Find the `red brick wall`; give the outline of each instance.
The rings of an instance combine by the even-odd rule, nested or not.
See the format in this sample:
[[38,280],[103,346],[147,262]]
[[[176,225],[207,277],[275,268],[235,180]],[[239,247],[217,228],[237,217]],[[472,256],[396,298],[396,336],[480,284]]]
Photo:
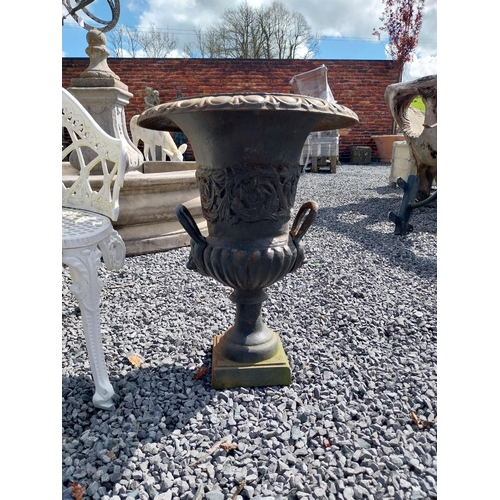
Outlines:
[[[354,111],[358,116],[360,123],[346,136],[339,139],[340,160],[349,162],[351,146],[372,146],[372,161],[376,156],[376,148],[370,136],[392,133],[392,117],[383,97],[387,85],[398,81],[398,73],[390,61],[333,60],[192,59],[108,58],[108,64],[111,70],[117,74],[133,95],[126,109],[126,120],[128,124],[133,115],[141,113],[144,109],[145,87],[151,87],[159,91],[161,103],[175,100],[179,92],[185,97],[216,93],[257,91],[287,93],[291,92],[290,79],[296,74],[312,70],[323,64],[327,67],[329,84],[336,101]],[[71,87],[71,78],[77,78],[88,66],[88,58],[62,58],[62,87]]]

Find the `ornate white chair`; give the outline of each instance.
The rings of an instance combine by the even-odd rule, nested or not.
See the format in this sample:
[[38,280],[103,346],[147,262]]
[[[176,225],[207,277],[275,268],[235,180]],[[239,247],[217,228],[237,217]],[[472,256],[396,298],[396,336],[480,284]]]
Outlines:
[[[71,289],[79,303],[92,375],[96,387],[92,402],[97,408],[108,409],[114,405],[113,399],[114,391],[110,383],[105,362],[100,327],[100,292],[102,285],[98,272],[102,256],[107,269],[118,269],[123,266],[125,255],[125,245],[119,234],[113,229],[112,222],[118,218],[119,208],[119,191],[123,184],[126,164],[126,145],[124,140],[115,138],[104,132],[82,105],[66,90],[62,88],[62,125],[69,134],[70,142],[62,151],[63,161],[69,154],[78,163],[81,173],[69,182],[64,182],[62,188],[62,262],[67,265],[73,282]],[[99,178],[98,188],[93,188],[89,176],[92,170],[98,164],[104,174],[92,177]]]

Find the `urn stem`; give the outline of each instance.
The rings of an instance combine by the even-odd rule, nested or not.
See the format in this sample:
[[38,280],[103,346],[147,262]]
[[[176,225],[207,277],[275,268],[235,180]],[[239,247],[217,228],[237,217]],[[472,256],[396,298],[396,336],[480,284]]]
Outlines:
[[236,303],[236,312],[234,325],[227,330],[221,340],[221,349],[224,357],[236,362],[258,362],[267,360],[276,355],[279,345],[278,336],[263,323],[261,312],[262,308],[262,302],[267,298],[267,294],[262,290],[251,291],[239,290],[234,290],[229,299]]

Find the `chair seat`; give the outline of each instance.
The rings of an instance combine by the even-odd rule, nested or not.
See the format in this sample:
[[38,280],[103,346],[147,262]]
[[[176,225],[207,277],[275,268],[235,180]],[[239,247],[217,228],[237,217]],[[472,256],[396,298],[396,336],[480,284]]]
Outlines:
[[62,207],[62,245],[63,249],[84,247],[98,243],[104,239],[112,232],[113,228],[112,224],[109,218],[100,214],[80,209]]

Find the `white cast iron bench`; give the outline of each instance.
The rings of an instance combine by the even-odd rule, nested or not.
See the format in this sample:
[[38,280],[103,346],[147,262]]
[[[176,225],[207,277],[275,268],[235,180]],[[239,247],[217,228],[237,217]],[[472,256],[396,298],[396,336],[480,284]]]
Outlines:
[[[123,184],[126,165],[126,144],[124,140],[115,138],[104,132],[87,111],[68,91],[62,88],[62,125],[69,134],[70,142],[62,151],[63,161],[70,153],[73,161],[78,163],[80,172],[72,184],[62,186],[62,263],[68,266],[72,281],[71,290],[77,299],[79,304],[91,370],[95,388],[93,403],[97,408],[106,409],[113,407],[114,391],[109,379],[104,356],[100,326],[100,292],[103,285],[97,273],[103,257],[107,269],[118,269],[123,266],[125,255],[125,246],[121,237],[113,227],[112,222],[117,220],[119,212],[119,192]],[[102,169],[102,187],[97,191],[93,190],[89,178],[92,170],[98,164]]]

